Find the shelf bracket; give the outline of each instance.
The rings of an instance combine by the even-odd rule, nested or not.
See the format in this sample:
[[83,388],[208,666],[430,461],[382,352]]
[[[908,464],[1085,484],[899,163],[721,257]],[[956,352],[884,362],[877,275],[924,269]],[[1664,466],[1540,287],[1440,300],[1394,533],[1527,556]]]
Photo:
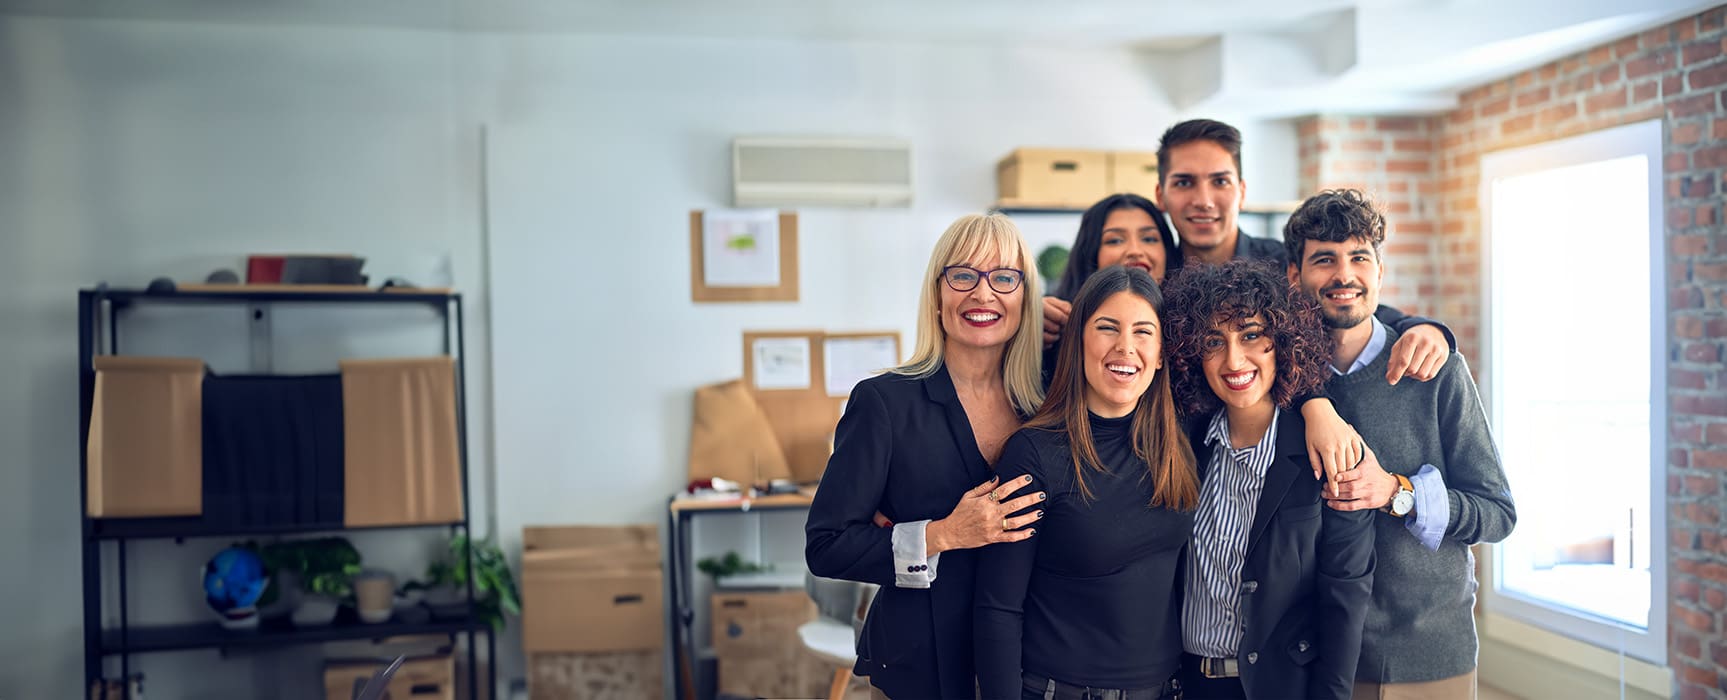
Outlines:
[[251,357],[250,372],[265,374],[272,372],[272,317],[266,305],[257,303],[247,304],[249,323],[250,353]]

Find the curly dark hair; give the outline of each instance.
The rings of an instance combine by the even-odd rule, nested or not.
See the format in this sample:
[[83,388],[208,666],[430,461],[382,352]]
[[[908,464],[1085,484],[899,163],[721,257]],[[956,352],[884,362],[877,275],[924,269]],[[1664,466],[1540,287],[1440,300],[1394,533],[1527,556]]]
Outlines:
[[1362,192],[1354,189],[1335,189],[1323,191],[1306,200],[1289,218],[1284,228],[1284,241],[1289,261],[1298,268],[1302,267],[1305,242],[1309,240],[1338,243],[1360,238],[1370,243],[1376,258],[1380,257],[1380,249],[1385,239],[1386,219],[1379,207]]
[[1295,292],[1273,264],[1266,261],[1238,259],[1222,265],[1201,265],[1182,268],[1166,287],[1166,353],[1172,375],[1175,398],[1188,416],[1208,415],[1222,405],[1209,384],[1203,368],[1205,335],[1216,326],[1261,316],[1275,352],[1276,375],[1270,396],[1279,407],[1289,409],[1294,399],[1317,389],[1330,377],[1327,368],[1333,346],[1324,326],[1316,298]]

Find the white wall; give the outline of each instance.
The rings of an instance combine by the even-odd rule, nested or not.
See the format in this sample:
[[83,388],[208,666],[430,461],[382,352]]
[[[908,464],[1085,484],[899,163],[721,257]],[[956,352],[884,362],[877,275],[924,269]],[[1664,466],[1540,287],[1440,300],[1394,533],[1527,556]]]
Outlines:
[[[683,482],[690,394],[696,386],[740,375],[742,330],[779,328],[900,329],[909,348],[917,283],[931,244],[950,220],[991,203],[995,160],[1021,144],[1151,149],[1175,113],[1130,52],[921,45],[546,36],[8,18],[0,23],[0,210],[0,359],[0,461],[0,590],[15,591],[0,603],[0,697],[75,697],[81,675],[74,290],[101,280],[139,286],[158,274],[190,280],[258,251],[351,251],[371,257],[370,273],[427,279],[447,255],[454,283],[467,293],[474,512],[515,548],[523,524],[660,522],[665,497]],[[807,209],[800,212],[800,303],[693,305],[689,300],[687,211],[728,204],[727,143],[733,135],[765,133],[886,134],[913,141],[917,206],[890,210]],[[196,698],[291,692],[270,665],[200,653],[139,657],[153,697]],[[166,577],[209,554],[164,543],[136,566]],[[1034,247],[1071,240],[1077,215],[1024,217]],[[409,566],[421,544],[366,539],[367,557]],[[1293,139],[1285,154],[1249,150],[1248,172],[1294,172]],[[175,603],[196,616],[196,601]]]

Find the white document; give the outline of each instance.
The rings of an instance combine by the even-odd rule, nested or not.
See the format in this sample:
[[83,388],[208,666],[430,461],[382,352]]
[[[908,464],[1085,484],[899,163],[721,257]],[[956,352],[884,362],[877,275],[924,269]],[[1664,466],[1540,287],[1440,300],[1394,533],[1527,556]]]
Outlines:
[[897,365],[895,337],[890,335],[880,336],[831,338],[824,340],[824,363],[826,392],[830,396],[847,397],[857,383],[874,374]]
[[703,215],[703,259],[704,281],[708,287],[776,287],[780,285],[779,213],[775,210],[708,210]]
[[755,388],[761,390],[809,389],[811,385],[811,351],[809,339],[804,337],[787,338],[757,338],[751,350],[751,358]]

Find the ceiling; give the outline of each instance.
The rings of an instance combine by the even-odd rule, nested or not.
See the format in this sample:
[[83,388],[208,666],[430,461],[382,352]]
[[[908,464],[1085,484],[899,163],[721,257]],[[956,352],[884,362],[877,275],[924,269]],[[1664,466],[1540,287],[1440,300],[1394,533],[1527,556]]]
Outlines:
[[1317,112],[1418,112],[1444,110],[1454,104],[1456,91],[1706,9],[1714,3],[1667,0],[1303,0],[1195,2],[1191,0],[867,0],[859,3],[836,0],[0,0],[0,14],[74,18],[398,28],[431,31],[710,37],[736,39],[912,42],[1128,49],[1142,55],[1147,72],[1183,111],[1222,110],[1271,118]]

